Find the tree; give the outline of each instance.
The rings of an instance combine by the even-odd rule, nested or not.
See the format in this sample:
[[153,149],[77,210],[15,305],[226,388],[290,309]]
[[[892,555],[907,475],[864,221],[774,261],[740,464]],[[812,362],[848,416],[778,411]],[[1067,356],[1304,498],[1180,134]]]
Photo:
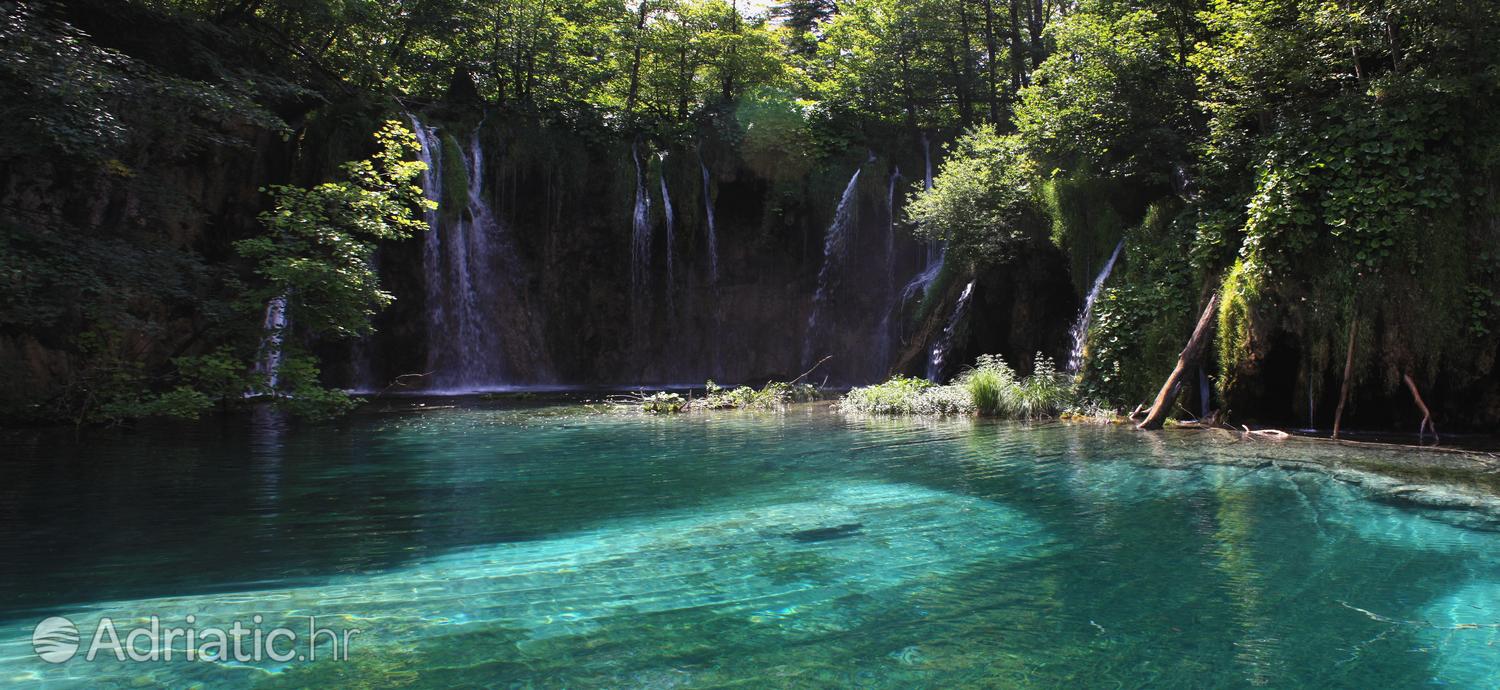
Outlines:
[[1041,223],[1034,196],[1036,175],[1034,165],[1026,155],[1019,138],[1014,135],[999,135],[992,126],[982,125],[971,130],[953,145],[931,190],[916,192],[908,205],[906,214],[920,236],[948,242],[949,252],[958,260],[975,264],[1002,263],[1014,256],[1022,243],[1034,236]]
[[284,185],[270,188],[275,206],[260,217],[267,231],[261,236],[235,242],[238,253],[257,262],[256,272],[267,283],[259,292],[262,301],[285,295],[289,310],[310,335],[340,338],[369,334],[371,317],[394,300],[391,294],[380,289],[378,277],[370,263],[376,241],[404,240],[427,226],[413,211],[437,209],[436,203],[425,198],[414,181],[426,167],[422,162],[405,160],[419,148],[415,136],[397,121],[389,121],[374,135],[380,149],[371,160],[354,161],[343,165],[345,179],[306,188]]

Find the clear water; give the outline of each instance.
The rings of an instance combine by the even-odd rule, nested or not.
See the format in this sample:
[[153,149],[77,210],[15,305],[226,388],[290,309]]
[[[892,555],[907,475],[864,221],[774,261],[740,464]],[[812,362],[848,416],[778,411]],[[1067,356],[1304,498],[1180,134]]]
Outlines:
[[[288,428],[273,422],[154,429],[74,443],[45,438],[8,439],[0,481],[0,685],[22,687],[935,687],[1494,687],[1500,675],[1500,537],[1492,513],[1456,504],[1422,508],[1405,488],[1367,476],[1292,470],[1284,464],[1341,450],[1306,442],[1250,442],[1189,432],[1149,434],[1095,426],[844,419],[811,405],[778,416],[730,413],[661,419],[596,413],[577,407],[461,407],[366,415],[336,428]],[[130,621],[153,615],[178,626],[189,612],[203,625],[252,617],[304,626],[307,617],[360,629],[347,661],[119,663],[112,658],[51,665],[32,654],[31,629],[45,615],[66,615],[87,631],[100,615]]]

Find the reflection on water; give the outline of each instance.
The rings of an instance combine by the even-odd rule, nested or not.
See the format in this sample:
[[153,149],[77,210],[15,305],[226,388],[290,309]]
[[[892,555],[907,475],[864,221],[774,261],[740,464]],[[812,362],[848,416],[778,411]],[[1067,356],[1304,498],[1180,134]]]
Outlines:
[[[13,442],[0,469],[0,683],[46,687],[248,687],[369,686],[716,687],[1305,686],[1493,685],[1500,680],[1500,543],[1494,515],[1447,497],[1441,507],[1421,507],[1409,489],[1370,476],[1287,470],[1312,454],[1356,452],[1308,443],[1271,444],[1198,434],[1142,434],[1108,427],[841,418],[808,406],[780,415],[716,414],[664,419],[593,413],[576,407],[510,408],[482,405],[363,416],[338,427],[301,428],[262,418],[239,425],[155,429],[75,443],[33,438]],[[88,632],[101,616],[135,622],[155,614],[178,624],[191,612],[205,626],[262,616],[266,627],[319,622],[360,629],[347,661],[216,663],[41,662],[32,652],[31,627],[48,615],[66,615]]]

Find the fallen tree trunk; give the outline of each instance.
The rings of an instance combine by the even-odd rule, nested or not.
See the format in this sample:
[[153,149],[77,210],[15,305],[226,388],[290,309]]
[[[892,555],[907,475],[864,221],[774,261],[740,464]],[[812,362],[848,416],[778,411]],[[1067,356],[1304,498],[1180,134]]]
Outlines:
[[1201,315],[1190,339],[1181,353],[1174,369],[1162,387],[1146,418],[1137,428],[1144,430],[1153,430],[1160,429],[1174,402],[1184,375],[1198,364],[1210,337],[1215,320],[1220,299],[1220,293],[1215,291],[1210,298]]

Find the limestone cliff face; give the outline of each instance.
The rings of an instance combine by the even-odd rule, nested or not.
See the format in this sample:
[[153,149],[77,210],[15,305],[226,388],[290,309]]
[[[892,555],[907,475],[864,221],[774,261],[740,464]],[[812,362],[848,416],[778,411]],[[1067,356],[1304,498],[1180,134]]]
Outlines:
[[[501,385],[701,385],[704,380],[753,384],[794,377],[827,356],[810,380],[843,386],[877,381],[903,366],[899,356],[919,334],[898,303],[902,288],[921,270],[927,250],[900,221],[902,204],[914,181],[896,171],[923,169],[918,142],[884,151],[858,150],[789,178],[745,158],[710,128],[686,142],[663,143],[618,137],[589,141],[571,132],[490,116],[481,128],[454,120],[432,124],[451,146],[477,136],[485,180],[470,184],[494,216],[491,241],[507,243],[510,255],[491,258],[482,281],[508,283],[504,300],[485,299],[480,322],[511,334],[498,340],[534,344],[545,356],[510,345],[497,346],[495,356],[507,360]],[[1042,250],[984,278],[974,337],[959,344],[959,357],[994,351],[1028,364],[1036,350],[1057,358],[1076,305],[1062,261],[1052,252]],[[380,268],[398,303],[379,318],[380,336],[355,348],[344,376],[355,387],[379,390],[402,374],[421,373],[438,378],[446,363],[437,358],[430,310],[453,307],[433,304],[433,251],[451,264],[451,256],[424,239],[381,248]],[[455,220],[439,212],[437,245],[456,240]],[[516,329],[537,329],[539,337],[515,335]],[[634,215],[643,209],[644,239]],[[450,168],[457,159],[445,156],[438,164]],[[829,232],[843,232],[831,249]]]

